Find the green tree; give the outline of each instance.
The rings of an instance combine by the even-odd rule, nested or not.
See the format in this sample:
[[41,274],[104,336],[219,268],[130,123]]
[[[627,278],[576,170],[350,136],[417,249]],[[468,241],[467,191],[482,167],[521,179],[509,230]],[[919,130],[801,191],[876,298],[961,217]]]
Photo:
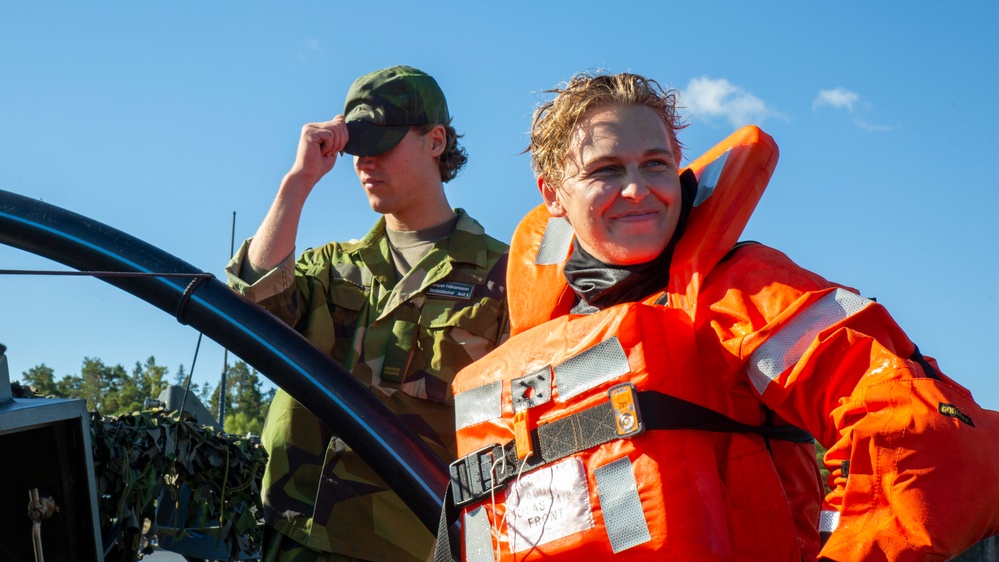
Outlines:
[[114,405],[114,410],[106,409],[105,412],[110,415],[121,415],[144,410],[144,403],[147,398],[156,398],[168,384],[164,380],[168,373],[168,369],[164,366],[157,365],[154,357],[150,356],[144,364],[137,361],[133,368],[131,376],[127,376],[120,380],[108,405]]
[[829,471],[824,464],[824,458],[827,451],[825,447],[824,447],[816,440],[815,442],[816,458],[819,467],[822,480],[825,489],[825,493],[829,493],[831,490],[828,484]]
[[22,373],[21,379],[24,385],[32,387],[37,396],[62,396],[59,392],[58,384],[55,378],[53,369],[42,363]]
[[[85,357],[79,375],[67,375],[57,381],[53,369],[41,364],[22,374],[23,381],[40,395],[67,398],[82,398],[86,400],[88,410],[106,415],[117,416],[143,411],[146,398],[157,398],[168,385],[169,371],[165,366],[157,365],[154,356],[149,356],[144,363],[137,360],[130,375],[121,365],[109,366],[97,357]],[[242,361],[238,361],[228,368],[225,398],[226,410],[225,431],[234,435],[260,435],[274,391],[263,392],[260,374]],[[217,415],[219,403],[219,390],[208,383],[192,383],[190,391],[203,402],[213,414]],[[179,386],[187,386],[189,376],[181,364],[172,380]]]
[[56,382],[56,389],[55,396],[67,398],[82,398],[83,377],[77,375],[65,375],[63,378]]
[[[226,376],[227,381],[225,390],[226,418],[224,424],[224,428],[227,433],[238,435],[244,435],[248,433],[259,435],[262,430],[264,422],[274,391],[262,392],[262,382],[257,371],[250,368],[244,361],[237,361],[233,366],[229,367]],[[220,388],[216,388],[208,403],[211,411],[218,412]]]
[[[214,391],[213,386],[209,383],[206,382],[200,385],[196,384],[192,385],[201,401],[205,404],[209,404],[213,395]],[[217,416],[217,410],[213,413]]]
[[42,363],[21,374],[24,385],[32,387],[38,396],[53,396],[63,398],[82,398],[86,400],[88,410],[108,415],[120,415],[144,410],[144,399],[157,397],[167,385],[165,380],[168,375],[168,368],[156,364],[155,357],[151,356],[143,363],[137,361],[130,377],[121,365],[108,366],[100,358],[88,357],[84,358],[80,375],[67,375],[56,381],[53,369]]
[[146,398],[156,398],[169,384],[164,380],[168,373],[168,367],[157,365],[153,356],[150,356],[144,365],[137,362],[133,371],[133,375],[139,394],[137,398],[140,407]]
[[121,365],[109,366],[98,358],[85,357],[79,380],[72,377],[66,377],[73,386],[79,385],[74,389],[76,393],[74,397],[85,398],[89,411],[106,412],[110,414],[119,412],[122,408],[120,392],[123,386],[128,385],[128,374]]
[[[211,410],[210,402],[212,397],[213,388],[211,384],[206,382],[202,384],[192,382],[190,386],[190,391],[199,398],[202,403]],[[188,376],[182,363],[174,377],[174,384],[186,388]],[[212,410],[213,415],[217,415],[217,410]]]

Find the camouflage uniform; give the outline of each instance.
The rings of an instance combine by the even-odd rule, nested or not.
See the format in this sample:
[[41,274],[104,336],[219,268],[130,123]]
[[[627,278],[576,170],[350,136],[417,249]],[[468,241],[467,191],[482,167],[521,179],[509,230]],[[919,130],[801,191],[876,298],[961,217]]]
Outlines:
[[[506,245],[486,235],[482,227],[459,208],[455,233],[441,240],[401,279],[397,281],[382,218],[360,242],[334,243],[306,251],[294,264],[290,258],[251,286],[237,278],[249,244],[245,242],[226,270],[232,287],[271,311],[352,372],[448,462],[456,456],[451,380],[460,369],[488,352],[507,336],[505,291]],[[434,537],[397,496],[338,436],[285,392],[279,391],[271,405],[262,441],[270,454],[263,484],[265,522],[308,549],[370,560],[426,560],[431,553]]]

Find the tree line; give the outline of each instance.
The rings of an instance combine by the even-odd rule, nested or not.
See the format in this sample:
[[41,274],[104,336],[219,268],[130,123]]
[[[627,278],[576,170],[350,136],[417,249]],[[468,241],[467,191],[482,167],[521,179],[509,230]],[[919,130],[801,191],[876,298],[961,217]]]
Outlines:
[[[121,364],[109,365],[95,357],[84,357],[79,374],[71,374],[58,378],[53,369],[42,363],[21,374],[22,384],[31,388],[35,395],[63,398],[77,398],[86,400],[88,410],[105,415],[119,416],[144,410],[146,398],[155,398],[171,384],[168,367],[156,364],[155,357],[150,356],[144,363],[137,360],[130,374]],[[224,431],[236,435],[260,435],[269,405],[274,394],[274,388],[263,392],[260,374],[240,360],[227,368],[226,374]],[[207,383],[202,384],[192,383],[189,390],[218,418],[220,388]],[[181,364],[172,379],[172,384],[186,386],[188,376]]]

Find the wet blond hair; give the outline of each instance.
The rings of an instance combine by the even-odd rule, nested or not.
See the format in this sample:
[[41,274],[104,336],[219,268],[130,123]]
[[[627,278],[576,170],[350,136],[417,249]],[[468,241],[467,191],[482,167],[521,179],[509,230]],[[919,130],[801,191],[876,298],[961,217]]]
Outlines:
[[677,90],[664,88],[656,81],[637,74],[628,73],[612,74],[581,72],[565,83],[543,93],[556,95],[552,100],[542,104],[534,111],[529,149],[532,155],[532,165],[535,175],[553,185],[560,185],[564,179],[566,159],[573,133],[578,122],[594,108],[615,103],[647,106],[654,110],[666,127],[670,137],[671,149],[680,164],[682,147],[676,136],[677,131],[687,126],[677,112]]

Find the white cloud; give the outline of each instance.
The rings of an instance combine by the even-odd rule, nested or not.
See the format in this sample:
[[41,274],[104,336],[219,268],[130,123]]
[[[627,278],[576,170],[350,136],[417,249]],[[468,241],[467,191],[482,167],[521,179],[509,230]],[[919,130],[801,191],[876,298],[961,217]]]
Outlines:
[[760,124],[767,116],[780,116],[777,112],[767,107],[764,101],[725,79],[712,79],[705,76],[691,80],[681,92],[681,102],[691,113],[707,118],[719,117],[726,118],[732,126],[737,127],[752,123]]
[[[859,94],[841,87],[828,90],[821,90],[812,103],[813,112],[826,105],[837,109],[845,109],[849,113],[854,113],[855,108],[860,114],[868,112],[872,109],[871,104],[861,99]],[[870,133],[885,132],[895,130],[898,126],[875,124],[855,115],[852,120],[854,126]]]
[[856,93],[840,87],[830,90],[821,90],[811,106],[815,110],[822,106],[827,105],[837,108],[845,108],[852,113],[855,104],[859,102],[860,96]]
[[868,132],[885,132],[897,129],[897,126],[873,124],[856,117],[853,121],[856,126]]
[[308,62],[315,53],[323,54],[324,52],[318,40],[313,38],[304,41],[304,43],[299,43],[298,57],[299,62],[305,63]]

